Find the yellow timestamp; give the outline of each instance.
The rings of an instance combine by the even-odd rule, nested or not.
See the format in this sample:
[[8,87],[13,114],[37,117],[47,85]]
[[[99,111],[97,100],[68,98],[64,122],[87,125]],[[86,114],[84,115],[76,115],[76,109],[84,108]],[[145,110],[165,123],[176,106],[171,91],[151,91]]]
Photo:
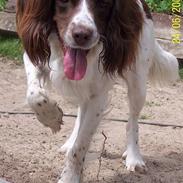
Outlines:
[[181,4],[182,0],[172,0],[172,15],[173,13],[172,20],[172,27],[173,31],[172,36],[172,43],[175,44],[180,44],[181,42],[181,18],[180,13],[181,15],[181,9],[182,5]]

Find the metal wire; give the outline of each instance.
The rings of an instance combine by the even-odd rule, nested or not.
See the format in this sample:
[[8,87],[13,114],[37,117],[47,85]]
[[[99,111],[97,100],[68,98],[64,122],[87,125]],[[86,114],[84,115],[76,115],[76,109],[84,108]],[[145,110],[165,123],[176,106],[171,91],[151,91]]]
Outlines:
[[[163,127],[181,128],[182,130],[183,126],[181,125],[175,125],[163,123],[159,123],[146,121],[140,121],[137,123],[144,125],[156,126]],[[34,115],[34,113],[32,112],[22,112],[6,111],[0,111],[0,114],[16,115]],[[119,122],[123,123],[127,123],[129,121],[124,119],[110,118],[105,118],[102,120],[108,121]],[[77,116],[78,115],[72,114],[66,114],[66,113],[62,116],[67,117],[76,118]]]

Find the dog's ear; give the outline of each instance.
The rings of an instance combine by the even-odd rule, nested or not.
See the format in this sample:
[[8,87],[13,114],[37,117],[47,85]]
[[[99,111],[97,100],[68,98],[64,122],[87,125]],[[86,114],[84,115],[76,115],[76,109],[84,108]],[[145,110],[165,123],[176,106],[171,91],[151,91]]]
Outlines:
[[50,48],[48,40],[48,37],[53,27],[54,1],[52,0],[17,0],[17,10],[16,14],[17,26],[17,31],[19,35],[22,40],[23,45],[30,59],[34,65],[43,65],[49,60],[50,56]]
[[114,0],[113,5],[110,16],[108,25],[105,33],[104,34],[105,38],[103,51],[101,55],[100,59],[103,64],[105,73],[109,73],[112,75],[120,74],[118,75],[123,76],[123,71],[135,61],[138,49],[139,39],[140,33],[142,29],[143,22],[143,18],[142,11],[136,0]]

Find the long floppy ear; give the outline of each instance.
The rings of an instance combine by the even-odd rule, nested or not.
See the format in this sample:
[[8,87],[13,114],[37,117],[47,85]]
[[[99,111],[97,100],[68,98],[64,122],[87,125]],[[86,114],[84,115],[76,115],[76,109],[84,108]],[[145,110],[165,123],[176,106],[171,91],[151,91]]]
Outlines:
[[50,48],[48,40],[48,37],[53,27],[52,27],[54,23],[53,24],[54,5],[54,1],[52,0],[17,0],[17,12],[16,16],[17,22],[17,31],[19,35],[22,40],[23,45],[30,59],[34,65],[43,65],[49,60],[50,56]]
[[140,34],[142,29],[143,21],[143,16],[139,6],[137,3],[137,0],[114,0],[112,9],[108,25],[105,33],[104,34],[105,40],[102,42],[104,42],[104,46],[103,51],[100,56],[101,56],[100,59],[103,64],[105,72],[111,74],[109,75],[114,75],[118,74],[123,77],[123,71],[133,63],[135,62],[136,57],[138,49],[139,39]]

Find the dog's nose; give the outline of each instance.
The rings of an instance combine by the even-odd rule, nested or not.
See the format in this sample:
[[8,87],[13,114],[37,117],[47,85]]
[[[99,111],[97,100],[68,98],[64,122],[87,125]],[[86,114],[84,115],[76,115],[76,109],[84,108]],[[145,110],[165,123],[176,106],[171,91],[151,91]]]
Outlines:
[[82,46],[86,45],[91,39],[93,34],[93,30],[91,28],[87,28],[83,26],[75,26],[72,31],[72,36],[74,40],[77,45]]

